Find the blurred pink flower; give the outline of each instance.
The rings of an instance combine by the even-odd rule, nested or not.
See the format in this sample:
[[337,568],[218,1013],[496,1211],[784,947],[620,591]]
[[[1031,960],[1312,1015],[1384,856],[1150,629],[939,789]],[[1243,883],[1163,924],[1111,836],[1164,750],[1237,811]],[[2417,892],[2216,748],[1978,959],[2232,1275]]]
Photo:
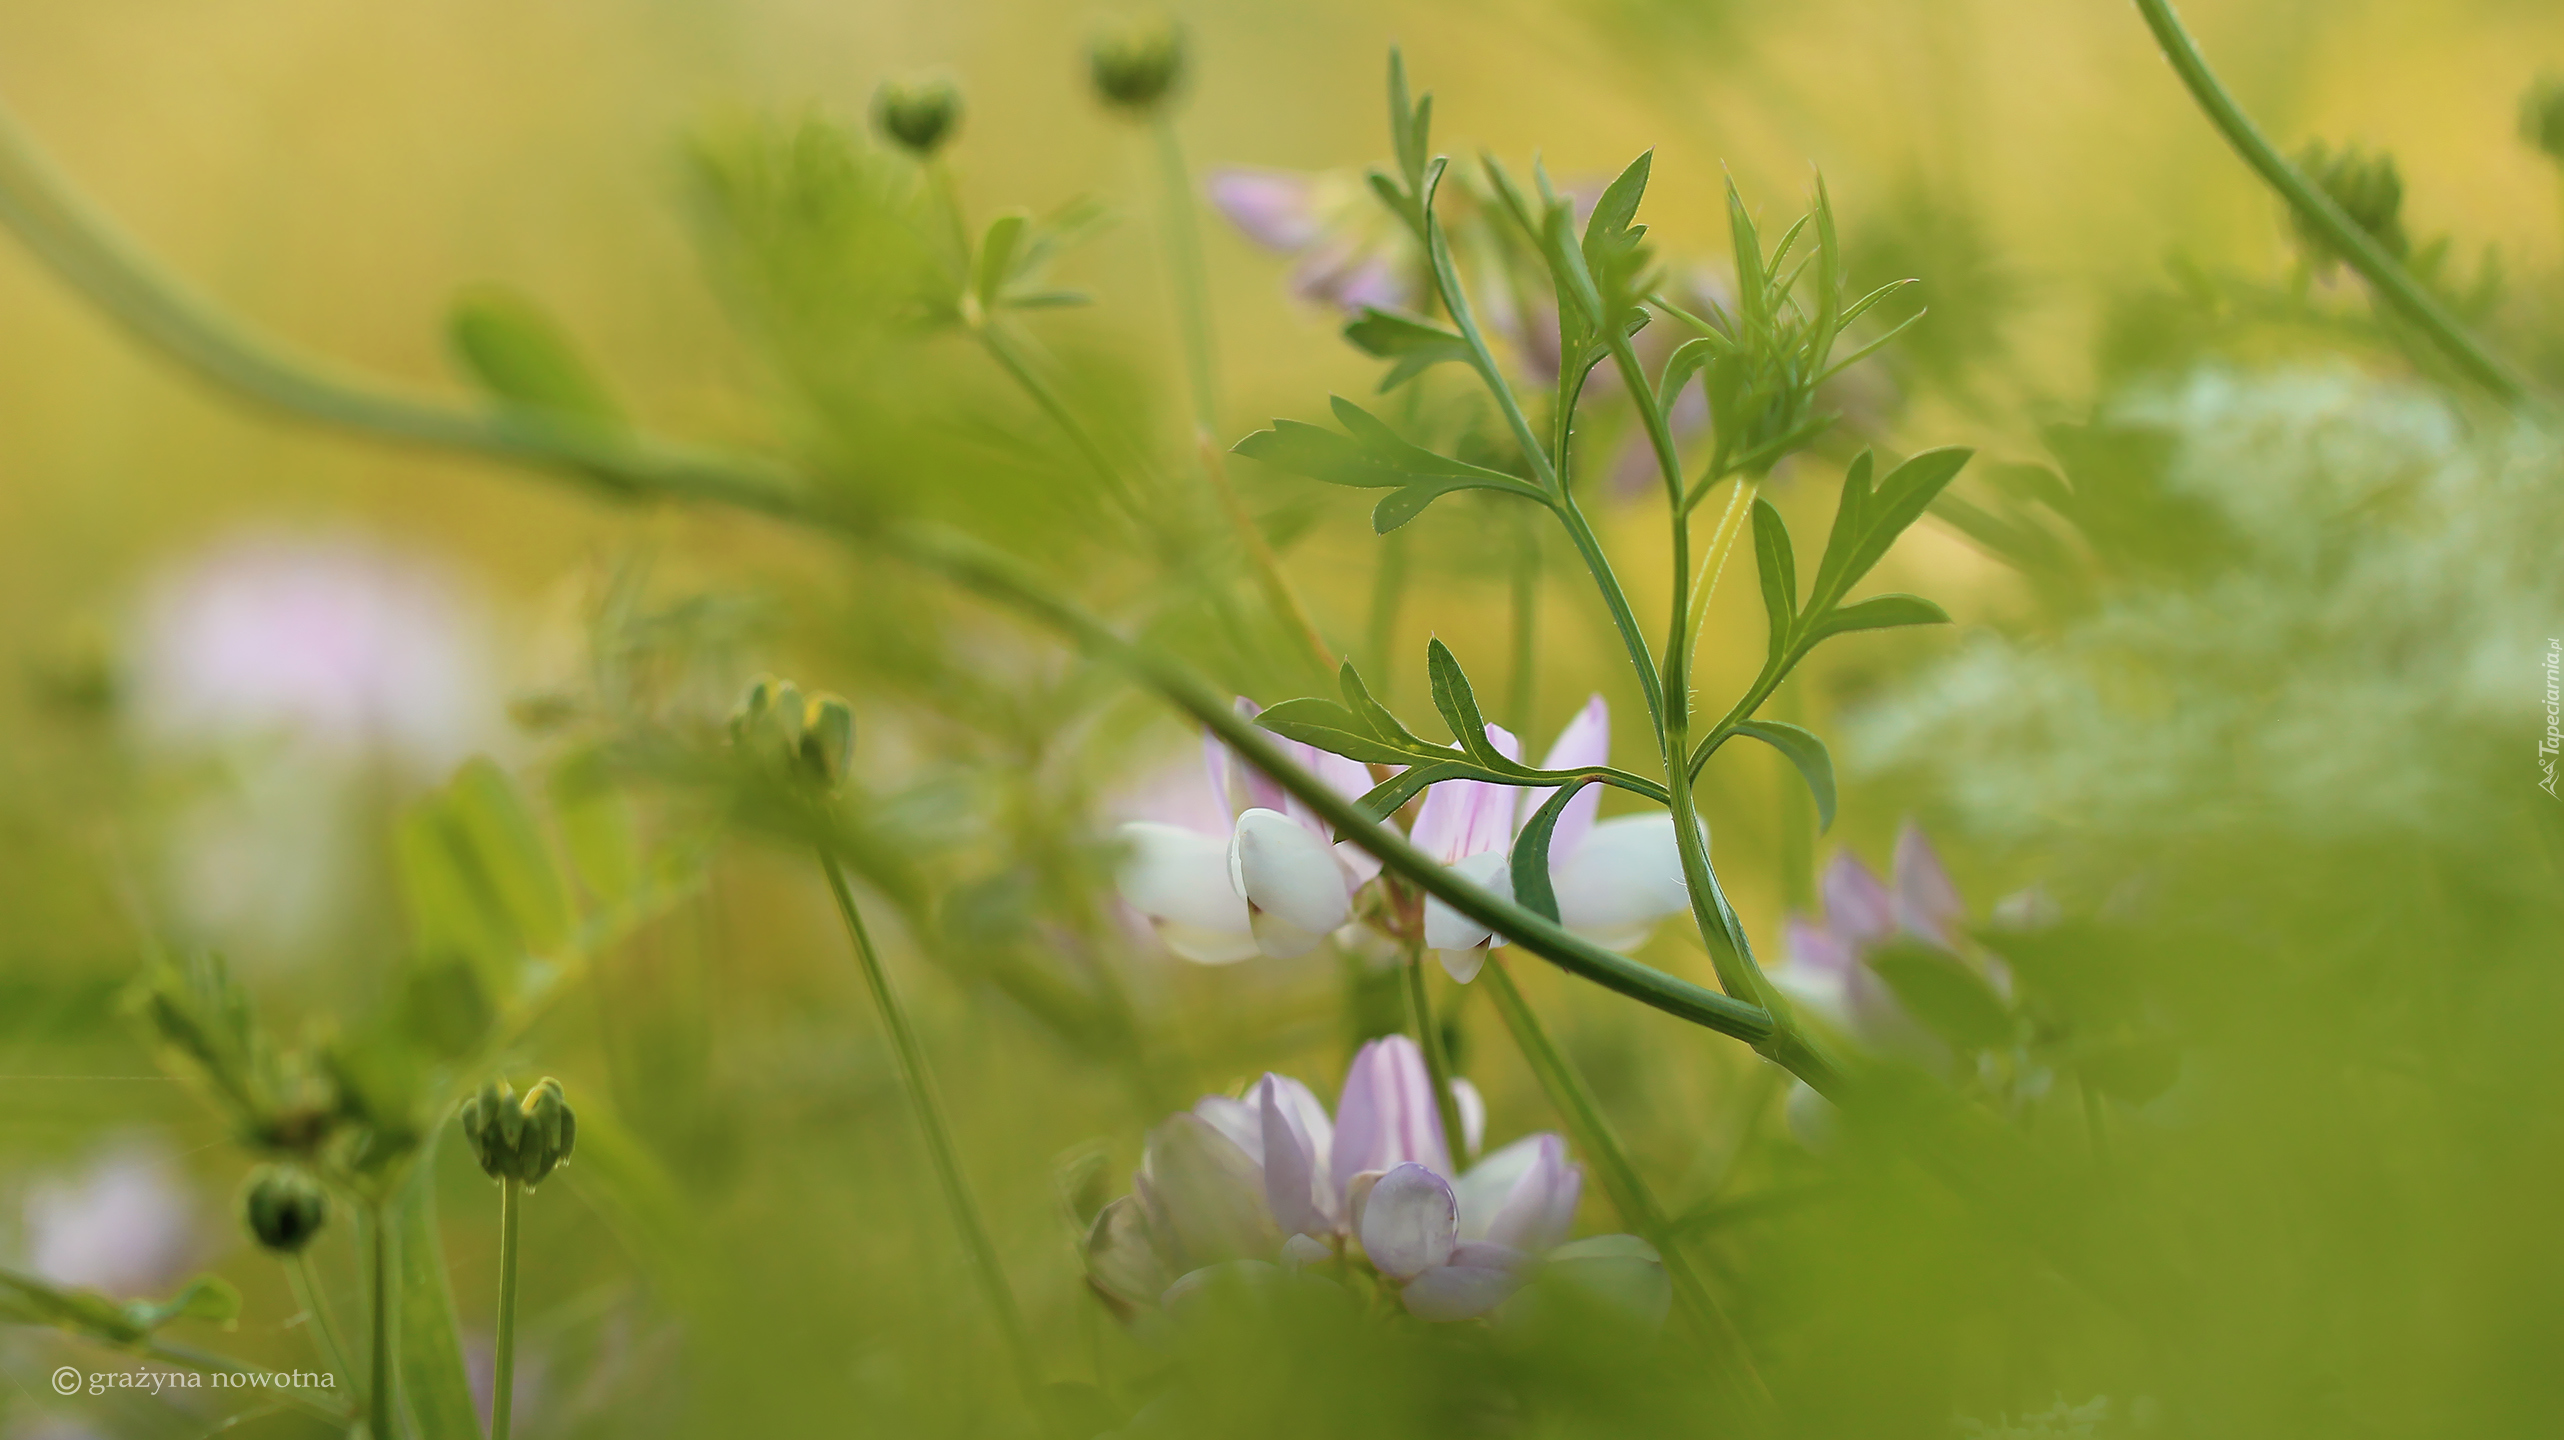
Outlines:
[[172,1157],[160,1143],[138,1138],[109,1143],[78,1172],[41,1178],[29,1186],[24,1201],[28,1269],[49,1281],[125,1297],[161,1294],[171,1288],[193,1264],[200,1250],[191,1199]]
[[163,749],[202,750],[243,741],[284,740],[301,755],[383,759],[414,775],[440,774],[491,736],[498,713],[489,667],[472,614],[449,579],[431,564],[353,537],[302,539],[252,533],[220,542],[161,575],[146,591],[128,665],[133,720],[142,738]]

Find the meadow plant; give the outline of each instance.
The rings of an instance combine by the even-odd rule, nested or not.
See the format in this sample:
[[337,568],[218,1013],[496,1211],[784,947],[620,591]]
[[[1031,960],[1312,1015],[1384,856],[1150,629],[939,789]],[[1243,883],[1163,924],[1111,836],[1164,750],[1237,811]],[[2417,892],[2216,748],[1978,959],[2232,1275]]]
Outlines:
[[[2132,378],[2043,441],[2060,466],[1977,463],[1974,449],[1841,436],[1847,399],[1917,323],[1906,276],[1864,274],[1822,177],[1784,221],[1726,183],[1720,276],[1648,221],[1652,151],[1596,185],[1437,145],[1435,104],[1390,52],[1384,162],[1325,174],[1189,166],[1179,116],[1207,84],[1187,30],[1155,19],[1097,31],[1085,57],[1094,100],[1149,146],[1184,441],[1168,445],[1136,383],[1058,318],[1096,299],[1057,278],[1100,229],[1100,205],[969,213],[963,90],[947,75],[881,85],[862,134],[818,119],[708,127],[686,172],[711,281],[770,370],[779,417],[762,448],[659,439],[536,302],[503,290],[464,292],[444,339],[474,398],[433,399],[312,361],[240,327],[148,262],[0,115],[0,217],[79,294],[219,389],[304,423],[538,470],[611,502],[755,516],[843,561],[860,613],[844,695],[765,675],[716,716],[718,596],[652,610],[647,581],[618,573],[594,609],[585,673],[519,707],[540,760],[449,762],[465,665],[434,596],[340,556],[207,571],[158,612],[143,700],[158,732],[285,729],[444,775],[402,806],[385,850],[405,929],[347,1007],[315,1009],[205,949],[153,942],[123,1011],[246,1158],[239,1224],[286,1272],[310,1347],[343,1386],[270,1392],[276,1423],[387,1440],[480,1436],[436,1174],[454,1136],[501,1191],[489,1436],[516,1425],[519,1284],[571,1285],[526,1195],[558,1173],[680,1300],[715,1293],[662,1145],[732,1170],[820,1163],[756,1143],[756,1111],[690,1111],[710,1084],[509,1087],[564,1042],[561,1010],[727,895],[731,851],[791,857],[760,894],[826,892],[883,1040],[880,1086],[925,1157],[869,1191],[934,1217],[794,1214],[770,1225],[801,1258],[868,1243],[959,1253],[970,1316],[895,1353],[957,1350],[922,1381],[887,1363],[837,1423],[1008,1435],[2306,1434],[2375,1408],[2375,1433],[2496,1433],[2539,1401],[2500,1358],[2436,1356],[2415,1379],[2369,1364],[2431,1316],[2554,1317],[2439,1214],[2475,1215],[2550,1278],[2564,1262],[2511,1213],[2551,1114],[2486,1140],[2491,1096],[2548,1093],[2557,813],[2482,799],[2517,666],[2556,613],[2544,382],[2476,336],[2439,242],[2417,243],[2391,156],[2312,143],[2288,160],[2241,111],[2162,0],[2136,7],[2212,124],[2277,193],[2306,264],[2293,289],[2193,283],[2317,316],[2316,274],[2374,304],[2364,337],[2418,378],[2188,364]],[[245,1313],[231,1280],[177,1277],[168,1207],[124,1174],[81,1202],[48,1191],[32,1272],[0,1271],[0,1316],[198,1374],[250,1368],[172,1336]],[[1378,383],[1240,433],[1222,377],[1199,214],[1205,200],[1332,317]],[[957,993],[1130,1092],[1109,1139],[1060,1167],[1061,1235],[1036,1253],[1009,1223],[1026,1131],[962,1126],[949,1099],[1020,1074],[984,1035],[961,1057],[925,1022]],[[1899,643],[1952,617],[1872,577],[1928,516],[2018,575],[2019,634],[1918,661]],[[1398,642],[1410,544],[1469,526],[1465,574],[1506,589],[1508,653]],[[1539,752],[1539,608],[1549,553],[1566,556],[1614,668]],[[1319,1023],[1351,1053],[1335,1107],[1281,1070],[1276,977],[1325,952],[1346,980]],[[1939,847],[1907,821],[1885,880],[1846,843],[1820,872],[1815,835],[1901,785],[1998,905],[1971,908]],[[1310,585],[1291,520],[1357,496],[1368,623]],[[1781,837],[1787,965],[1768,973],[1713,848]],[[1104,822],[1107,791],[1201,744],[1201,823]],[[1714,1046],[1717,1100],[1649,1089],[1630,1053]],[[2362,1186],[2438,1247],[2433,1269],[2317,1192]],[[844,1360],[758,1296],[730,1339]],[[286,666],[227,640],[271,609],[320,635]],[[1741,674],[1722,670],[1722,582],[1761,611]],[[1717,779],[1757,746],[1791,785],[1775,807]],[[2369,1142],[2329,1086],[2432,1142]],[[2348,1341],[2311,1333],[2281,1294],[2339,1305]],[[2557,153],[2553,86],[2525,101],[2522,134]],[[1560,1126],[1481,1149],[1535,1095]],[[2412,982],[2453,933],[2483,966]],[[1818,677],[1895,671],[1836,706]],[[1176,989],[1219,997],[1189,1026],[1164,1019]],[[891,963],[913,953],[936,979],[922,1007]],[[1619,1228],[1586,1234],[1587,1175]],[[116,1224],[109,1266],[70,1229]],[[1571,983],[1615,1000],[1562,1022]],[[1825,730],[1854,737],[1851,793]],[[1100,1178],[1138,1146],[1128,1195]]]

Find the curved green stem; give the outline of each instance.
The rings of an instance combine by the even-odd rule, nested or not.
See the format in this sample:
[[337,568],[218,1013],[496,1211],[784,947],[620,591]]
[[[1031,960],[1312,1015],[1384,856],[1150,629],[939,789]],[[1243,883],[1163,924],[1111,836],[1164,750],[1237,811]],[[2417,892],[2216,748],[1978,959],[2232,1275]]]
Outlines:
[[1444,1037],[1435,1019],[1429,997],[1423,947],[1419,940],[1409,939],[1401,945],[1405,996],[1415,1037],[1423,1055],[1441,1124],[1454,1166],[1466,1166],[1466,1133],[1452,1083],[1452,1068]]
[[1159,165],[1170,276],[1175,289],[1196,427],[1204,436],[1216,435],[1218,391],[1216,353],[1208,296],[1207,270],[1194,209],[1189,172],[1169,107],[1159,106],[1150,122]]
[[2482,345],[2453,314],[2367,232],[2272,146],[2217,78],[2167,0],[2136,0],[2136,5],[2165,56],[2198,105],[2239,156],[2350,264],[2387,304],[2427,335],[2460,371],[2506,405],[2529,403],[2534,393],[2526,377]]
[[377,1201],[369,1210],[372,1322],[370,1379],[368,1389],[369,1440],[397,1440],[393,1318],[397,1310],[394,1300],[395,1268],[392,1262],[392,1234],[386,1207]]
[[947,1204],[986,1302],[998,1323],[1027,1403],[1040,1415],[1046,1409],[1046,1398],[1036,1353],[960,1162],[922,1048],[873,946],[850,887],[835,856],[823,847],[817,854],[879,1016],[890,1039],[905,1091]]
[[346,1353],[311,1268],[307,1250],[294,1253],[284,1261],[289,1282],[298,1304],[310,1319],[317,1348],[324,1363],[334,1375],[350,1375]]
[[500,1231],[501,1271],[497,1325],[494,1344],[492,1405],[489,1440],[509,1440],[513,1403],[518,1258],[521,1226],[520,1208],[522,1187],[513,1179],[503,1179]]

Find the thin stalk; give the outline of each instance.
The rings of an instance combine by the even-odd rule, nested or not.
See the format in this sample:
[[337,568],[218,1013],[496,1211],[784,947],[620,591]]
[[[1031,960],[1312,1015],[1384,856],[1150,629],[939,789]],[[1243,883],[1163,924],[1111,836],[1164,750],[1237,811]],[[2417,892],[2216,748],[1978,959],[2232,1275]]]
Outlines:
[[1045,1413],[1045,1397],[1036,1353],[960,1163],[922,1048],[873,945],[844,872],[833,853],[821,847],[816,854],[848,933],[866,984],[890,1039],[907,1098],[984,1299],[998,1323],[1025,1398],[1037,1414]]
[[1410,938],[1401,945],[1405,993],[1411,1026],[1423,1055],[1441,1124],[1454,1165],[1466,1164],[1465,1130],[1452,1083],[1452,1069],[1440,1027],[1435,1022],[1427,987],[1423,947],[1420,940]]
[[1692,588],[1685,616],[1681,623],[1688,668],[1691,650],[1696,648],[1709,603],[1723,574],[1723,567],[1742,528],[1748,505],[1760,484],[1753,476],[1739,476],[1727,507],[1722,513]]
[[2165,56],[2199,107],[2236,153],[2350,264],[2388,305],[2426,334],[2459,370],[2501,402],[2514,407],[2529,403],[2534,393],[2529,380],[2477,340],[2456,317],[2366,231],[2271,145],[2217,78],[2167,0],[2136,0],[2137,8]]
[[501,1272],[497,1326],[495,1339],[490,1440],[508,1440],[512,1415],[518,1260],[521,1225],[520,1207],[522,1187],[512,1178],[501,1181],[502,1197],[500,1230]]
[[1593,1161],[1599,1180],[1624,1220],[1657,1248],[1681,1304],[1708,1341],[1735,1364],[1745,1392],[1761,1409],[1769,1410],[1774,1402],[1741,1335],[1683,1253],[1676,1233],[1580,1075],[1547,1034],[1498,957],[1491,953],[1480,977],[1522,1054],[1583,1152]]
[[372,1319],[371,1376],[368,1393],[369,1440],[397,1440],[393,1330],[395,1269],[391,1257],[392,1235],[385,1206],[377,1201],[369,1211]]
[[[1813,804],[1798,776],[1784,763],[1779,768],[1781,819],[1781,866],[1785,904],[1792,910],[1810,913],[1815,905]],[[1776,692],[1775,717],[1788,724],[1803,721],[1803,685],[1787,682]]]
[[1175,292],[1186,358],[1196,429],[1207,436],[1216,434],[1219,389],[1205,259],[1194,211],[1189,171],[1169,108],[1160,106],[1149,123],[1157,153],[1170,276]]
[[1043,377],[1024,358],[994,319],[984,319],[971,330],[987,353],[1070,442],[1120,502],[1136,512],[1138,503],[1133,485],[1096,438]]
[[1402,528],[1384,537],[1373,579],[1365,630],[1366,668],[1371,687],[1380,695],[1389,696],[1393,682],[1396,630],[1408,576],[1408,532]]
[[1650,651],[1636,615],[1597,537],[1572,496],[1563,496],[1552,506],[1596,585],[1639,680],[1649,714],[1651,732],[1662,746],[1667,703],[1655,657]]
[[286,1258],[285,1268],[298,1305],[310,1318],[315,1341],[323,1362],[334,1375],[351,1376],[343,1347],[320,1288],[311,1271],[307,1250]]
[[1322,676],[1333,676],[1338,662],[1307,606],[1230,479],[1219,439],[1219,389],[1217,355],[1206,268],[1189,171],[1169,108],[1160,106],[1149,123],[1157,154],[1168,266],[1186,361],[1196,446],[1205,475],[1235,531],[1271,607]]
[[1519,542],[1511,577],[1511,664],[1505,718],[1518,735],[1531,735],[1535,718],[1539,592],[1541,569],[1539,532],[1526,513],[1520,526]]

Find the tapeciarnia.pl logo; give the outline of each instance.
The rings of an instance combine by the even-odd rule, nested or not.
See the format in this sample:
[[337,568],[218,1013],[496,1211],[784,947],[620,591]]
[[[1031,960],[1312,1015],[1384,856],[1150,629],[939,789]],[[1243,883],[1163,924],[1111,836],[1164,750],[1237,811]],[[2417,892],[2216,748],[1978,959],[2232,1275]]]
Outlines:
[[2557,759],[2560,748],[2564,748],[2564,730],[2559,730],[2559,719],[2564,717],[2564,640],[2550,638],[2543,660],[2545,676],[2545,729],[2538,751],[2542,777],[2538,786],[2552,797],[2557,797]]

